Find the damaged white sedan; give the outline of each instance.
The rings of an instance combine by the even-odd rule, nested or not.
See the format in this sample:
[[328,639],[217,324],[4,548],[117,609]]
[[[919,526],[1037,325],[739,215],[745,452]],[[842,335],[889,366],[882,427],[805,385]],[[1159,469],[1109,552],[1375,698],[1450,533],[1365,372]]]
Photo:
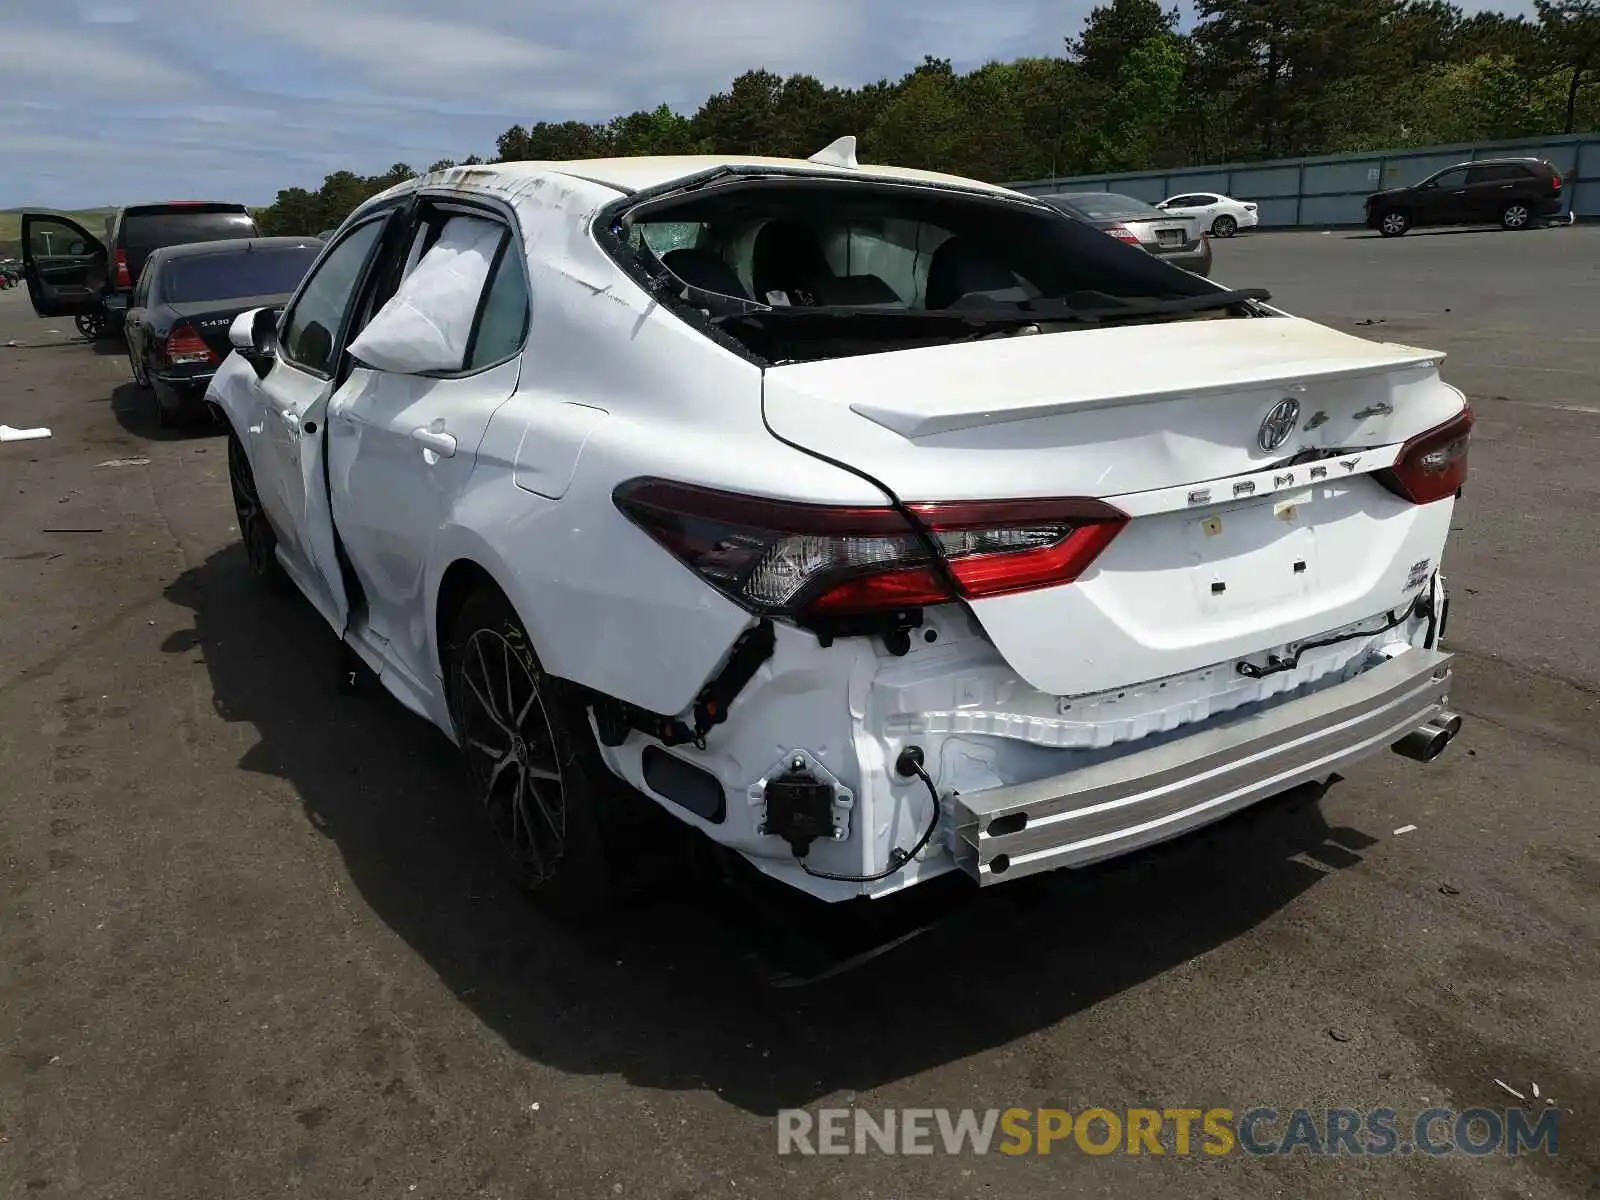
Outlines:
[[239,530],[257,575],[295,584],[389,691],[459,744],[474,788],[527,884],[554,897],[591,896],[614,870],[608,821],[617,779],[769,875],[828,901],[885,894],[954,870],[983,885],[1114,856],[1171,837],[1390,747],[1425,762],[1454,736],[1440,561],[1466,468],[1471,412],[1430,351],[1362,340],[1277,311],[1260,290],[1229,290],[1126,246],[1030,197],[964,179],[857,164],[848,139],[808,161],[690,158],[495,164],[454,169],[402,184],[365,204],[339,228],[287,308],[244,314],[209,398],[227,414]]

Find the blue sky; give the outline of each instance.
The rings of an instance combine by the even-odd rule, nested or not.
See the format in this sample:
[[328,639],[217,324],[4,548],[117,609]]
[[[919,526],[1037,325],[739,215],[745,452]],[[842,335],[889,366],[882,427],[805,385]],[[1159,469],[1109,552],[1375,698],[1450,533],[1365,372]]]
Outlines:
[[[926,54],[952,58],[963,69],[993,59],[1058,52],[1063,35],[1076,32],[1092,0],[921,0],[765,0],[311,0],[22,0],[0,23],[0,208],[33,205],[73,208],[156,199],[202,197],[268,204],[282,186],[316,187],[334,169],[378,173],[399,160],[420,168],[439,158],[493,153],[495,137],[511,124],[573,118],[597,120],[664,101],[686,113],[749,67],[812,73],[829,83],[854,84],[907,71]],[[1470,0],[1463,7],[1527,11],[1527,2]]]

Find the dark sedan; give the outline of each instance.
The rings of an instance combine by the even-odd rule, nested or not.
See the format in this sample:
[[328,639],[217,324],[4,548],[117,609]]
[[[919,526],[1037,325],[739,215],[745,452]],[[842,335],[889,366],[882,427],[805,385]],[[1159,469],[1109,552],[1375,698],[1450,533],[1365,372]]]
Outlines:
[[1141,200],[1117,193],[1094,192],[1039,196],[1041,200],[1078,219],[1082,220],[1131,245],[1137,245],[1164,261],[1207,277],[1212,267],[1213,254],[1209,239],[1195,218],[1174,217]]
[[201,242],[153,250],[142,269],[123,328],[135,384],[153,390],[158,424],[164,429],[201,412],[205,389],[223,358],[230,352],[229,329],[237,314],[259,307],[285,305],[324,246],[319,240],[300,236]]

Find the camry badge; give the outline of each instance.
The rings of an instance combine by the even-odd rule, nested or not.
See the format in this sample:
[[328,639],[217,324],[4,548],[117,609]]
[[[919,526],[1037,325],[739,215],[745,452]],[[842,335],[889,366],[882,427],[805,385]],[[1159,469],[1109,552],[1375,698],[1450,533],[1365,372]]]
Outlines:
[[1283,445],[1294,431],[1299,419],[1301,408],[1299,402],[1290,396],[1278,402],[1268,413],[1261,423],[1257,438],[1259,447],[1265,451],[1274,451]]

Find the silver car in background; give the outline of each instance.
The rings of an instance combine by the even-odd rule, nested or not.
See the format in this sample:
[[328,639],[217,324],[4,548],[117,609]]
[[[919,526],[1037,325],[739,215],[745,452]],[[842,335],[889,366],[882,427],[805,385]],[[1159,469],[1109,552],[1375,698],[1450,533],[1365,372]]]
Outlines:
[[1199,219],[1170,215],[1141,200],[1117,193],[1092,192],[1040,196],[1041,200],[1126,242],[1139,245],[1151,254],[1199,275],[1208,276],[1212,266],[1213,256],[1209,238]]

